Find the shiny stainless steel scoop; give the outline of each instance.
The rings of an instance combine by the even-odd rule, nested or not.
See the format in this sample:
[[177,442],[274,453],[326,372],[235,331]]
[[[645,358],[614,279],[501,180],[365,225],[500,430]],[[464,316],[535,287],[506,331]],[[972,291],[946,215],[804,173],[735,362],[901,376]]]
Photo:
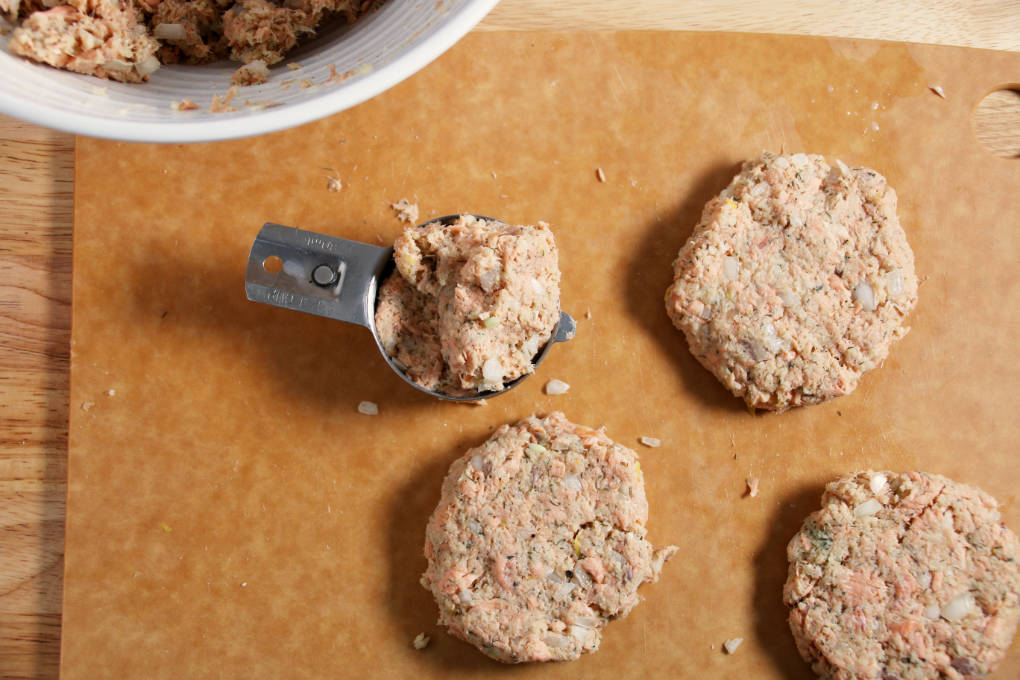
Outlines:
[[[266,222],[252,245],[247,264],[245,282],[246,293],[249,300],[325,317],[366,327],[372,332],[381,353],[390,367],[403,379],[417,389],[436,397],[454,401],[469,401],[492,397],[508,391],[527,378],[528,374],[506,384],[502,390],[482,392],[468,396],[453,396],[427,389],[413,382],[384,349],[379,339],[374,320],[378,287],[394,271],[393,248],[377,246]],[[533,365],[538,366],[554,343],[572,340],[576,328],[575,321],[563,311],[551,338],[533,359]],[[448,215],[431,220],[421,225],[454,221],[460,215]]]

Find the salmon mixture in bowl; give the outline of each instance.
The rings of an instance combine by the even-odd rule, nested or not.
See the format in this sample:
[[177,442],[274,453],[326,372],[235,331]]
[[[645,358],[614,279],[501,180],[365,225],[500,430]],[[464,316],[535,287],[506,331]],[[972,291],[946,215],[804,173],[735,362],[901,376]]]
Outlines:
[[176,63],[202,64],[226,58],[243,63],[232,79],[237,86],[267,82],[269,66],[281,61],[289,50],[313,37],[321,23],[331,17],[342,17],[350,22],[377,3],[372,0],[290,0],[284,2],[265,0],[19,0],[0,0],[0,20],[21,23],[13,30],[8,48],[15,54],[62,69],[125,82],[143,82],[163,64]]
[[552,232],[544,222],[534,226],[513,225],[462,214],[451,222],[435,221],[406,229],[393,245],[396,268],[379,289],[375,315],[376,331],[384,350],[412,381],[426,389],[453,396],[466,396],[503,389],[505,384],[534,371],[533,359],[550,339],[559,319],[560,300],[558,254]]
[[735,395],[743,398],[749,407],[778,411],[802,405],[819,403],[853,391],[864,373],[882,364],[892,344],[908,333],[904,321],[917,302],[917,284],[913,254],[897,216],[897,197],[882,175],[868,168],[851,168],[839,161],[831,167],[822,156],[802,154],[785,155],[766,154],[747,163],[724,191],[705,206],[701,220],[674,262],[674,279],[665,296],[666,309],[675,326],[684,333],[693,355]]
[[428,566],[420,582],[436,597],[442,625],[492,658],[507,663],[572,660],[598,649],[605,624],[628,614],[639,601],[638,586],[657,580],[664,562],[678,550],[672,546],[655,549],[646,538],[647,504],[639,461],[634,452],[610,440],[604,433],[570,423],[561,412],[544,417],[533,416],[512,425],[502,425],[488,440],[452,464],[443,484],[441,498],[427,526],[425,548]]
[[960,680],[985,677],[995,669],[1010,645],[1020,620],[1020,546],[1016,535],[1003,525],[995,499],[977,489],[934,474],[863,471],[829,484],[822,498],[822,509],[810,515],[788,545],[789,573],[783,600],[790,609],[789,621],[799,652],[821,678],[836,680]]

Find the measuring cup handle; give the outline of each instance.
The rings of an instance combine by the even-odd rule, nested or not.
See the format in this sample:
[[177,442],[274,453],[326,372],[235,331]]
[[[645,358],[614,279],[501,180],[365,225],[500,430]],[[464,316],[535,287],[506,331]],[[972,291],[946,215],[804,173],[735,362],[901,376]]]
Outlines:
[[266,222],[252,245],[246,268],[245,289],[249,300],[372,328],[377,279],[392,257],[392,248],[371,245]]

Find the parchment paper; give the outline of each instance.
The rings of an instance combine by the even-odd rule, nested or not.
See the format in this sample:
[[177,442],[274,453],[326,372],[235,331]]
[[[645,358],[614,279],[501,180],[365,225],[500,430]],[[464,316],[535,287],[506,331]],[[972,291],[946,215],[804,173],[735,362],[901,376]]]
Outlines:
[[[62,672],[65,678],[463,678],[487,675],[554,678],[810,678],[792,643],[781,602],[786,543],[818,502],[824,483],[859,468],[927,470],[980,486],[1003,502],[1006,523],[1020,531],[1016,337],[1020,296],[1017,275],[1020,162],[996,158],[979,147],[971,132],[971,110],[986,91],[1020,77],[1020,54],[804,38],[635,32],[473,34],[425,70],[380,97],[321,122],[254,139],[190,146],[135,145],[84,139],[77,141],[71,417]],[[674,258],[709,198],[725,186],[742,161],[764,149],[819,153],[884,172],[900,196],[900,213],[923,281],[909,334],[851,396],[780,415],[752,416],[693,359],[661,302]],[[503,422],[557,409],[639,451],[647,482],[651,541],[681,548],[631,616],[608,626],[601,650],[574,663],[505,668],[437,629],[435,604],[420,584],[424,527],[449,464]],[[245,301],[243,281],[247,250],[265,220],[372,243],[391,242],[402,228],[389,204],[403,198],[419,203],[422,218],[468,210],[522,223],[548,220],[560,245],[564,308],[579,321],[575,340],[555,347],[533,378],[484,407],[441,403],[409,388],[385,366],[367,330]],[[546,396],[541,386],[554,377],[572,385],[566,396]],[[1016,644],[995,677],[1020,675]],[[762,479],[758,498],[743,497],[747,475]],[[423,630],[433,637],[429,648],[416,652],[410,641]],[[379,403],[378,417],[355,411],[362,399]],[[642,434],[663,440],[658,450],[638,445]],[[727,656],[720,645],[734,636],[745,642]],[[341,179],[341,191],[328,191],[328,175]]]

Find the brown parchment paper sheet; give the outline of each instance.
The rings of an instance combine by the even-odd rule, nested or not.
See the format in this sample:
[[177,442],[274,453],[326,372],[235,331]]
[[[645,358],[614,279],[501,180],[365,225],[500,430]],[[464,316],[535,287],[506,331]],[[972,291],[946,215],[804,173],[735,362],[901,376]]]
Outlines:
[[[382,96],[321,122],[255,139],[189,146],[137,145],[82,139],[77,144],[71,416],[62,671],[64,678],[462,678],[490,675],[557,678],[811,678],[795,650],[781,604],[786,542],[818,503],[824,482],[859,468],[924,469],[980,486],[1002,501],[1006,523],[1020,530],[1016,343],[1020,297],[1017,280],[1020,162],[996,158],[979,147],[971,132],[971,109],[988,90],[1020,78],[1020,54],[804,38],[633,32],[472,34],[432,65]],[[707,200],[725,186],[742,160],[764,149],[821,153],[883,171],[900,195],[900,213],[923,279],[910,333],[850,397],[780,415],[752,416],[695,361],[662,309],[672,261]],[[556,409],[639,450],[646,475],[652,542],[681,547],[631,616],[608,626],[600,652],[569,664],[504,668],[436,628],[436,606],[419,584],[424,528],[448,464],[501,423]],[[368,242],[391,242],[402,228],[388,204],[405,197],[420,204],[422,218],[466,210],[524,223],[548,220],[561,248],[563,307],[579,321],[575,340],[554,348],[533,379],[483,407],[441,403],[413,390],[388,370],[366,329],[246,302],[243,281],[247,250],[265,220]],[[995,677],[1018,677],[1020,654],[1015,646]],[[547,397],[540,388],[553,377],[572,385],[567,395]],[[742,498],[748,475],[761,478],[760,497]],[[723,655],[720,643],[736,636],[746,640],[734,655]],[[414,651],[410,642],[422,630],[433,637],[426,651]],[[379,403],[378,417],[357,414],[361,399]],[[661,449],[640,447],[642,434],[663,439]],[[344,188],[330,193],[326,175],[336,175]],[[946,100],[927,90],[941,84]]]

